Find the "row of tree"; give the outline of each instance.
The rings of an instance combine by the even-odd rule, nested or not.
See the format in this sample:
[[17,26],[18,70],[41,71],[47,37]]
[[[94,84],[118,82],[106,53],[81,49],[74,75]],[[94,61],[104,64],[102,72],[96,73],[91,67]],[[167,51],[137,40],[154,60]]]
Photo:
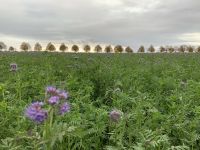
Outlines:
[[[159,49],[159,52],[167,52],[171,53],[176,52],[200,52],[200,46],[196,48],[191,46],[183,45],[179,46],[181,47],[175,47],[169,46],[163,47],[162,45]],[[117,45],[113,49],[111,45],[106,46],[104,50],[100,45],[96,45],[94,48],[94,51],[98,53],[102,52],[111,53],[111,52],[120,53],[124,52],[131,53],[134,51],[129,46],[124,49],[121,45]],[[24,51],[28,51],[31,50],[31,47],[29,43],[24,42],[20,45],[20,49]],[[46,51],[56,51],[56,47],[51,43],[48,43],[46,47]],[[68,50],[68,48],[64,43],[60,45],[59,50],[63,52],[69,51]],[[36,43],[34,47],[34,51],[42,51],[42,47],[41,44],[37,43]],[[83,48],[84,51],[88,53],[89,52],[92,50],[90,46],[89,45],[85,45]],[[72,51],[77,52],[79,51],[79,46],[75,45],[74,44],[71,48]],[[147,51],[152,53],[156,52],[155,48],[151,45],[147,50]],[[6,45],[2,42],[0,42],[0,50],[5,49],[6,49]],[[145,52],[145,50],[144,46],[141,46],[138,50],[138,52],[143,53]],[[8,50],[10,51],[14,51],[15,49],[15,48],[11,46]]]
[[[128,53],[132,53],[133,51],[130,47],[126,47],[125,49],[120,45],[118,45],[113,48],[112,47],[111,45],[105,47],[105,49],[103,49],[100,45],[96,45],[94,48],[94,51],[99,53],[104,51],[105,52],[109,53],[112,52],[120,53],[124,51]],[[29,43],[24,42],[20,45],[20,49],[23,51],[27,51],[31,50],[31,47]],[[51,43],[48,43],[45,50],[48,51],[52,51],[50,52],[56,51],[56,47]],[[63,52],[69,51],[67,50],[69,49],[64,43],[60,45],[59,50]],[[37,43],[36,43],[34,47],[34,51],[42,51],[42,47],[41,44]],[[80,50],[79,46],[77,45],[73,45],[71,48],[72,51],[77,52]],[[89,52],[93,49],[88,45],[85,45],[83,48],[85,52]],[[15,48],[11,46],[8,50],[10,51],[14,51],[15,49]],[[0,45],[0,50],[5,49],[5,47],[1,46],[1,43]]]

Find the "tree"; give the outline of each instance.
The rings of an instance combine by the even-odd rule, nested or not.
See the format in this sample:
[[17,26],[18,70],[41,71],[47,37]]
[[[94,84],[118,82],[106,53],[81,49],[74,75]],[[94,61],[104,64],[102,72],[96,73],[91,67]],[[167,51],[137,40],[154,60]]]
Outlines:
[[96,45],[94,49],[94,51],[98,53],[101,52],[102,52],[102,47],[100,45]]
[[7,46],[2,42],[0,42],[0,51],[7,48]]
[[152,44],[148,49],[149,52],[154,53],[155,51],[155,49]]
[[185,51],[185,46],[181,45],[178,49],[178,51],[184,53]]
[[30,50],[31,48],[31,47],[29,43],[23,42],[20,47],[21,50],[26,51]]
[[162,53],[167,51],[162,45],[160,48],[160,52]]
[[88,45],[85,45],[84,47],[84,51],[88,53],[91,49],[92,48]]
[[125,48],[125,51],[128,53],[133,53],[133,48],[132,50],[129,46]]
[[79,51],[79,47],[77,45],[73,45],[72,47],[72,51],[77,52]]
[[14,51],[16,49],[14,47],[10,46],[9,49],[9,51]]
[[111,53],[113,50],[111,46],[112,45],[109,45],[105,47],[105,52],[107,53]]
[[171,53],[172,53],[176,50],[171,46],[166,49]]
[[123,48],[121,45],[117,45],[117,47],[116,45],[114,49],[115,53],[122,53],[124,49]]
[[63,42],[60,46],[59,50],[63,52],[65,52],[68,48]]
[[197,52],[200,52],[200,46],[198,47],[197,48]]
[[49,42],[46,48],[47,51],[55,51],[56,49],[54,45],[50,42],[50,44]]
[[42,50],[42,46],[38,43],[36,43],[34,47],[34,50],[37,51],[41,51]]
[[140,48],[138,50],[139,53],[144,53],[145,51],[145,50],[144,46],[140,46]]
[[188,46],[187,49],[188,52],[192,53],[194,50],[194,48],[192,46]]

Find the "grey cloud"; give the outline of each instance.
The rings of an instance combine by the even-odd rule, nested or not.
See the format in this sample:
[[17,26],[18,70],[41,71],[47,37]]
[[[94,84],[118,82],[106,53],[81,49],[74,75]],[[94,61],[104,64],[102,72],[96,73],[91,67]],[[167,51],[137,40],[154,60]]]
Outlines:
[[[70,40],[77,39],[97,41],[108,43],[119,44],[134,46],[156,44],[154,45],[181,43],[185,41],[179,39],[178,37],[186,33],[200,33],[200,13],[199,9],[200,5],[200,0],[170,0],[166,1],[158,0],[143,0],[139,1],[135,0],[116,0],[117,4],[112,6],[112,1],[114,5],[115,0],[108,1],[102,0],[100,4],[98,0],[59,0],[55,1],[51,0],[31,0],[27,1],[23,0],[16,0],[13,7],[9,8],[13,1],[7,0],[4,4],[0,6],[0,34],[30,39],[43,40]],[[11,10],[11,14],[7,12]]]

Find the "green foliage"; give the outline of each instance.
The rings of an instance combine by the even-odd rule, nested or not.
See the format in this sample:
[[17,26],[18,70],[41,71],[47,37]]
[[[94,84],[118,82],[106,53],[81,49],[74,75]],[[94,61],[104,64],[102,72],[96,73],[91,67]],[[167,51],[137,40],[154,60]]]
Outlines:
[[[126,54],[121,55],[113,54],[74,54],[54,53],[37,52],[27,53],[8,53],[2,52],[0,56],[0,128],[0,149],[5,150],[9,149],[14,150],[50,149],[73,150],[103,149],[108,150],[124,150],[128,149],[143,150],[180,150],[199,149],[200,145],[200,85],[199,54],[182,54],[178,53],[154,54],[136,54],[132,55]],[[49,129],[48,134],[44,134],[42,130],[45,124],[38,125],[26,119],[24,115],[25,108],[34,100],[43,100],[45,95],[44,88],[49,85],[54,85],[66,90],[68,90],[70,96],[71,112],[63,116],[59,116]],[[120,122],[112,122],[109,118],[109,112],[115,108],[123,112]],[[19,68],[17,72],[10,72],[9,64],[14,62],[17,63]],[[43,135],[48,135],[44,140]]]

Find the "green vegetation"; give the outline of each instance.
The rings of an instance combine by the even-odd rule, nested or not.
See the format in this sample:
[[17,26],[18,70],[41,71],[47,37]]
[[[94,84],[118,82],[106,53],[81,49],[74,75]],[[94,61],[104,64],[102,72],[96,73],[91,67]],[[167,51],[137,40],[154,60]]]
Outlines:
[[[200,54],[171,53],[127,54],[84,54],[36,52],[19,52],[7,53],[0,52],[0,129],[0,149],[5,150],[35,150],[39,149],[80,150],[98,150],[102,149],[111,150],[171,150],[199,149],[200,145],[200,73],[199,65],[200,59]],[[44,101],[45,93],[45,88],[50,85],[55,86],[68,92],[70,96],[68,100],[71,106],[71,111],[62,116],[58,116],[44,135],[45,123],[37,124],[25,117],[24,113],[26,108],[34,101]],[[119,110],[122,118],[118,121],[112,121],[109,117],[109,113],[113,110]],[[16,63],[18,68],[16,72],[10,72],[10,63]]]

